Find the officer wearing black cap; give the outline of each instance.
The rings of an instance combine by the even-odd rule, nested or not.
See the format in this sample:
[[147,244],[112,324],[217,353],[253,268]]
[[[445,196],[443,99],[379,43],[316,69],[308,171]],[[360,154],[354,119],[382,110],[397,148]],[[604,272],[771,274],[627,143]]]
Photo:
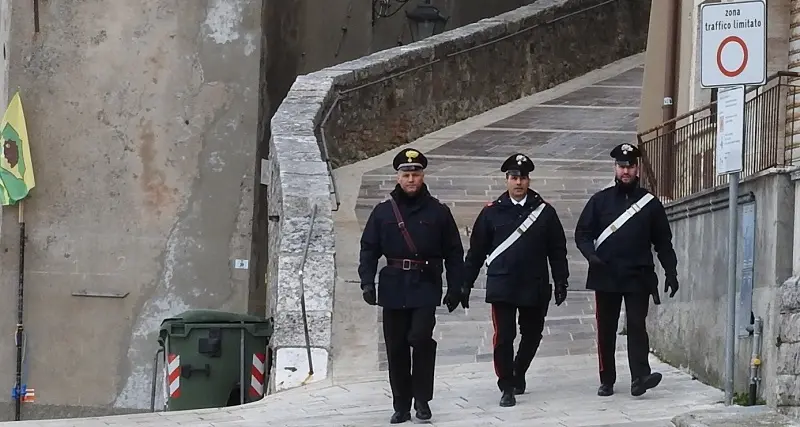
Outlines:
[[[549,277],[548,261],[555,286],[555,303],[560,306],[566,298],[569,276],[565,232],[555,209],[536,192],[530,189],[529,173],[534,170],[534,163],[524,154],[514,154],[503,163],[500,170],[506,173],[507,191],[484,207],[475,221],[465,262],[465,284],[471,289],[482,266],[487,266],[486,302],[490,304],[494,331],[493,357],[498,386],[502,393],[499,406],[514,406],[516,402],[515,394],[523,394],[526,387],[525,375],[539,346],[553,289]],[[521,338],[516,356],[513,351],[518,319]]]
[[[433,398],[434,374],[437,342],[433,338],[436,308],[443,303],[451,313],[460,303],[468,309],[468,294],[463,292],[463,246],[458,228],[450,209],[432,196],[424,182],[424,170],[429,162],[419,150],[408,148],[399,152],[392,163],[397,173],[397,184],[388,199],[375,206],[366,223],[361,240],[359,273],[364,300],[371,305],[380,305],[383,309],[383,330],[388,362],[389,378],[393,396],[394,413],[389,422],[393,424],[408,421],[413,398],[417,418],[428,421],[432,416],[429,401]],[[386,266],[379,271],[377,293],[375,283],[378,259],[386,257]],[[443,300],[442,274],[446,267],[447,291]]]
[[615,185],[600,191],[590,198],[579,217],[575,232],[575,243],[589,263],[586,289],[595,290],[600,382],[598,396],[611,396],[616,379],[615,359],[616,333],[623,299],[626,309],[628,352],[631,377],[631,395],[638,396],[658,385],[662,378],[660,373],[652,372],[648,361],[649,341],[645,323],[651,294],[655,304],[661,304],[651,248],[652,244],[666,273],[665,293],[671,289],[670,298],[678,291],[677,270],[677,259],[671,242],[672,238],[669,222],[662,204],[652,193],[639,186],[638,168],[641,151],[636,147],[628,143],[619,145],[610,152],[615,161]]

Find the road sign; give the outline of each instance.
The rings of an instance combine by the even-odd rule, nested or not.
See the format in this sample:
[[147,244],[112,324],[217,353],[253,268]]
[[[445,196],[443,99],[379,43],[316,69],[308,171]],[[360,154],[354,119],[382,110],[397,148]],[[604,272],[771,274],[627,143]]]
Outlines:
[[702,5],[700,10],[701,20],[700,36],[701,42],[701,85],[705,88],[740,85],[758,85],[766,82],[767,45],[766,41],[767,27],[766,6],[763,0],[746,1],[726,3],[707,3]]
[[716,173],[720,175],[741,171],[742,165],[744,130],[744,115],[745,93],[744,86],[737,86],[719,91],[717,105],[717,128],[716,153]]

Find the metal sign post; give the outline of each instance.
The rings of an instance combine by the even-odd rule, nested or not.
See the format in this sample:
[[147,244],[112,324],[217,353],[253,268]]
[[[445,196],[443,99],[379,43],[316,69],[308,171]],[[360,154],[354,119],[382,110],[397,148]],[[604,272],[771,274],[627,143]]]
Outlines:
[[701,85],[705,88],[719,88],[717,114],[716,171],[718,175],[729,174],[729,219],[726,344],[725,355],[725,405],[731,405],[733,400],[736,323],[736,281],[738,238],[738,190],[743,161],[745,85],[763,85],[766,80],[766,40],[767,28],[766,5],[764,0],[703,4],[700,9],[701,23],[701,59],[700,63]]
[[740,173],[742,166],[744,131],[744,112],[745,90],[743,85],[720,90],[718,97],[716,153],[716,161],[717,175],[728,174],[729,178],[729,187],[728,208],[729,212],[728,245],[727,312],[726,347],[726,369],[725,384],[726,404],[731,405],[733,393],[735,347],[736,301],[736,283],[738,236],[738,202]]

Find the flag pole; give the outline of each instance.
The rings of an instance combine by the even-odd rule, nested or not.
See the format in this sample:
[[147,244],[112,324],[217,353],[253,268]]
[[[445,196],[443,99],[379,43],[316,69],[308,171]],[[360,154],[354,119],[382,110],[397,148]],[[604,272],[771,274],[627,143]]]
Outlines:
[[22,379],[23,339],[23,316],[24,276],[24,258],[26,237],[25,232],[24,209],[24,200],[20,200],[18,204],[18,218],[20,235],[19,240],[20,245],[19,254],[19,271],[17,317],[16,342],[16,384],[15,421],[21,420],[21,403],[25,392],[21,389]]

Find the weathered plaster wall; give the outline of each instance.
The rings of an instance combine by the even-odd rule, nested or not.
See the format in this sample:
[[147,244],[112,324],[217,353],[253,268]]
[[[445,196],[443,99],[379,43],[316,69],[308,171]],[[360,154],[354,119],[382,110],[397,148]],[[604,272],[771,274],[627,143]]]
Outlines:
[[0,100],[4,100],[9,99],[8,94],[8,67],[9,63],[8,58],[8,45],[11,19],[10,12],[11,0],[0,0],[0,48],[2,48],[2,56],[0,59]]
[[[308,364],[300,303],[300,262],[314,204],[318,209],[307,262],[303,272],[314,373],[311,382],[326,378],[330,355],[335,271],[330,178],[322,150],[325,135],[339,165],[379,153],[460,120],[575,77],[619,59],[640,52],[645,45],[650,2],[639,0],[540,0],[534,4],[417,42],[298,77],[271,122],[270,156],[269,213],[275,221],[269,223],[270,273],[268,306],[276,321],[275,358],[271,383],[278,390],[299,386],[307,378]],[[485,48],[467,49],[508,35],[505,40]],[[340,91],[373,82],[379,83],[340,95]],[[326,127],[321,124],[329,109],[333,108]],[[386,77],[408,71],[401,77]],[[517,36],[510,35],[527,28]]]
[[[38,184],[24,210],[28,233],[25,267],[28,386],[36,389],[37,403],[25,406],[24,418],[85,415],[149,407],[152,361],[156,348],[156,333],[161,319],[189,308],[218,308],[245,312],[249,271],[233,269],[234,259],[249,259],[255,158],[259,69],[261,2],[256,0],[148,1],[55,0],[39,2],[41,33],[34,34],[32,1],[12,0],[8,88],[21,87]],[[14,337],[18,258],[17,209],[7,209],[3,212],[0,301],[0,329],[10,332],[0,343],[0,383],[12,387],[15,364]],[[123,298],[89,298],[72,295],[79,291],[128,294]],[[0,399],[10,399],[8,391]]]

